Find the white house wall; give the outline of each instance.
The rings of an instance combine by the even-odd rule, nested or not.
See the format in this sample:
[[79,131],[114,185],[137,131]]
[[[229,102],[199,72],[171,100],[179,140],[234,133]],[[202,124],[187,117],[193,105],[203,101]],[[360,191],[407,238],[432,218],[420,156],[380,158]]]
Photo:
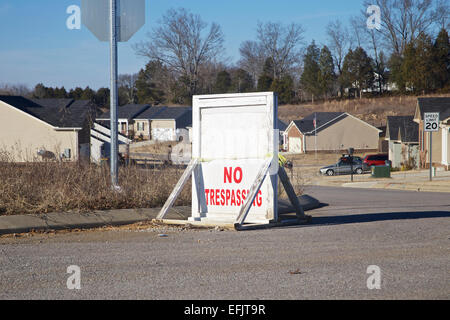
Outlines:
[[21,162],[42,160],[37,154],[37,150],[44,150],[52,152],[57,159],[66,148],[71,150],[71,160],[77,160],[79,155],[78,134],[78,130],[55,130],[55,128],[48,124],[21,111],[1,101],[0,102],[0,117],[3,121],[0,127],[0,150],[8,152],[12,161]]

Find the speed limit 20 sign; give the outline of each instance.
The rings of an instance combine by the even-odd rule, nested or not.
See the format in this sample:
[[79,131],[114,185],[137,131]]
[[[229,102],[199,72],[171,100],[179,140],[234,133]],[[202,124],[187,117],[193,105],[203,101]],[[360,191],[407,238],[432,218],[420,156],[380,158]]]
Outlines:
[[435,113],[424,113],[424,131],[427,132],[435,132],[439,131],[439,113],[437,112],[433,112]]

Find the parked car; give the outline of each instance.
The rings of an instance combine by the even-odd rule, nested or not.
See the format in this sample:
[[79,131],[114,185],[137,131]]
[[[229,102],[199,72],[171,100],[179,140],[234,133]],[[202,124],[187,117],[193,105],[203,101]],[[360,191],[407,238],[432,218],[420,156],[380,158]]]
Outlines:
[[362,162],[357,160],[353,160],[353,164],[349,161],[340,159],[336,164],[324,167],[319,170],[320,174],[324,174],[329,176],[347,174],[351,174],[353,168],[353,173],[360,174],[364,173],[363,167],[362,169],[363,164]]
[[[349,160],[351,156],[346,154],[343,154],[341,158],[340,159],[340,160],[345,161],[349,161]],[[361,157],[357,156],[352,156],[354,161],[359,162],[363,162],[363,159]]]
[[371,166],[386,165],[386,162],[390,163],[389,160],[388,154],[373,154],[369,155],[366,155],[363,160],[363,170],[365,171],[370,170]]

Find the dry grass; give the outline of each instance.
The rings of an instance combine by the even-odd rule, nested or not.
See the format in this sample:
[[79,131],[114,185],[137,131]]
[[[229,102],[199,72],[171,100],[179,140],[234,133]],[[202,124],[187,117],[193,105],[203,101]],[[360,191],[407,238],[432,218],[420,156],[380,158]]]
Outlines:
[[[313,104],[291,105],[284,105],[279,107],[279,118],[287,123],[293,120],[300,119],[314,112],[347,112],[373,125],[377,126],[386,125],[386,116],[397,115],[413,115],[417,104],[417,96],[393,96],[389,97],[367,98],[358,99],[334,100]],[[423,97],[449,97],[450,94],[435,94]]]
[[[22,163],[0,162],[0,215],[25,214],[34,214],[65,211],[87,212],[95,210],[158,207],[163,205],[184,170],[167,167],[159,169],[143,169],[133,166],[119,168],[119,181],[122,191],[116,192],[111,190],[109,168],[86,164],[46,162],[42,163]],[[177,201],[176,205],[183,205],[190,204],[190,187],[186,186]]]

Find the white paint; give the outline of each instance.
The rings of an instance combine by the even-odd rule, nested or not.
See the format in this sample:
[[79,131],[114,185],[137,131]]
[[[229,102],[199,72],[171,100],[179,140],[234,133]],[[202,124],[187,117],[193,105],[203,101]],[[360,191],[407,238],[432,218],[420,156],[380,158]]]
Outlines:
[[[192,214],[191,221],[206,221],[234,222],[243,204],[242,190],[249,190],[262,166],[273,157],[278,165],[278,132],[276,131],[277,107],[276,96],[272,93],[252,93],[248,94],[240,94],[193,96],[193,123],[192,132],[193,136],[192,155],[193,159],[200,159],[200,163],[194,171],[192,189]],[[278,176],[272,172],[266,178],[245,221],[255,223],[266,223],[277,218],[277,184]],[[213,191],[214,197],[210,197]]]

